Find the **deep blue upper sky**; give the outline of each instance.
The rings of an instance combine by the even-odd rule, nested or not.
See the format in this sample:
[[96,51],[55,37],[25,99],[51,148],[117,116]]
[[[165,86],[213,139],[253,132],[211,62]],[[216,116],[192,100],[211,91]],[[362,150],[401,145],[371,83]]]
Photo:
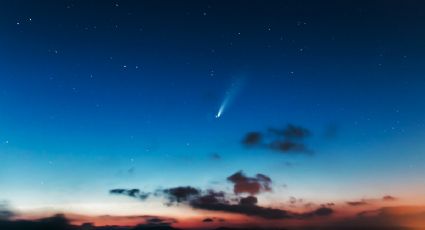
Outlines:
[[[65,198],[67,192],[85,193],[87,186],[95,184],[93,196],[108,200],[107,189],[116,186],[144,186],[148,188],[186,184],[206,186],[240,169],[252,173],[263,172],[273,176],[277,183],[288,184],[295,195],[301,194],[314,199],[334,195],[325,192],[327,188],[345,188],[347,196],[360,197],[389,189],[402,194],[417,183],[424,170],[423,142],[425,119],[425,10],[422,1],[268,1],[149,1],[43,1],[10,1],[2,3],[0,11],[0,155],[0,182],[6,186],[0,193],[0,199],[9,199],[19,207],[31,204],[38,207],[47,203],[79,202],[87,197]],[[283,127],[289,123],[307,127],[313,134],[308,143],[315,154],[298,154],[282,153],[267,149],[247,149],[240,143],[247,132],[266,130],[270,127]],[[214,117],[229,91],[233,99],[219,119]],[[378,189],[367,187],[352,191],[359,183],[375,184]],[[24,191],[30,188],[35,194],[31,197],[24,196]],[[310,190],[322,189],[324,195],[314,195]],[[401,183],[396,189],[391,182],[395,180]],[[46,202],[46,196],[55,197],[52,202]],[[212,159],[215,152],[221,159]],[[329,186],[321,187],[318,181]]]

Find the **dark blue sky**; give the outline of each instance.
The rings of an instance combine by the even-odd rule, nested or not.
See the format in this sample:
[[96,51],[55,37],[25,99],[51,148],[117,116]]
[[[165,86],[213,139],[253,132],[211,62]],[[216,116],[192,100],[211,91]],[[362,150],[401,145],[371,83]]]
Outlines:
[[[0,11],[0,154],[0,183],[7,187],[0,192],[0,199],[6,199],[22,210],[47,207],[62,209],[69,204],[116,201],[107,194],[108,189],[121,186],[150,189],[188,184],[204,187],[216,186],[226,188],[225,184],[214,183],[239,170],[243,170],[250,174],[261,172],[271,176],[277,186],[285,184],[289,187],[283,194],[272,196],[272,200],[293,195],[312,200],[345,199],[380,196],[389,190],[410,200],[425,189],[419,177],[424,174],[425,98],[425,5],[420,1],[148,1],[9,1],[2,4]],[[284,128],[288,123],[307,128],[311,134],[304,144],[310,151],[281,151],[267,147],[248,148],[241,142],[248,132],[260,132],[268,139],[267,128]],[[220,106],[228,96],[232,99],[219,119],[215,118]],[[34,193],[31,197],[24,195],[29,189]],[[86,195],[89,184],[93,193]],[[68,192],[76,194],[73,198],[67,197]],[[86,213],[101,213],[101,209]],[[418,188],[416,194],[410,188]]]

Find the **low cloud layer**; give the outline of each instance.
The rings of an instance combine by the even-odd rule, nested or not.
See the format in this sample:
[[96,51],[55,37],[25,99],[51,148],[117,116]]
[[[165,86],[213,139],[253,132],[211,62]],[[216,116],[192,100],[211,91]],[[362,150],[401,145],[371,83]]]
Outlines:
[[348,205],[353,206],[359,206],[368,205],[368,202],[367,202],[363,200],[359,201],[352,201],[346,202]]
[[0,220],[7,220],[13,217],[14,215],[15,217],[15,213],[12,211],[11,210],[7,203],[3,202],[0,202]]
[[384,202],[390,202],[398,200],[396,197],[390,195],[386,195],[381,198],[367,199],[363,199],[356,201],[350,201],[346,202],[347,205],[357,207],[355,206],[360,206],[375,205]]
[[68,230],[75,229],[70,224],[69,220],[63,215],[57,214],[59,215],[51,216],[53,217],[44,218],[36,220],[6,220],[0,221],[0,229],[11,230],[47,230]]
[[[181,186],[157,190],[154,194],[165,198],[165,205],[174,205],[183,204],[191,207],[195,209],[232,213],[258,217],[266,219],[303,219],[327,216],[331,215],[335,211],[328,207],[320,207],[312,211],[302,213],[298,213],[287,210],[275,208],[259,206],[257,197],[255,196],[263,192],[268,192],[272,190],[272,182],[271,178],[263,174],[257,174],[253,177],[246,176],[241,170],[227,177],[227,180],[233,184],[233,194],[222,191],[210,190],[204,190],[189,186]],[[298,134],[290,134],[293,135],[300,135]]]
[[142,225],[146,227],[149,226],[155,227],[164,226],[170,226],[173,224],[178,223],[178,221],[176,219],[172,218],[166,218],[154,216],[145,216],[145,223]]
[[219,222],[223,222],[227,221],[223,218],[213,217],[208,217],[206,218],[205,218],[201,221],[205,223]]
[[371,229],[379,227],[381,229],[389,228],[394,229],[400,229],[400,225],[404,227],[403,229],[415,228],[420,228],[422,229],[425,225],[425,207],[421,206],[400,206],[396,207],[383,207],[378,209],[360,212],[358,215],[352,218],[348,218],[335,223],[333,224],[336,226],[343,227],[347,227],[359,229]]
[[208,190],[204,191],[190,187],[176,187],[167,190],[193,191],[187,196],[184,196],[184,199],[181,199],[181,194],[176,196],[169,194],[165,197],[168,200],[166,204],[175,203],[180,203],[185,204],[193,208],[212,211],[217,211],[260,217],[266,219],[302,219],[311,218],[317,216],[330,216],[333,212],[332,208],[322,207],[310,212],[297,213],[286,210],[274,208],[264,207],[257,205],[257,197],[253,196],[242,197],[238,196],[235,197],[222,191]]
[[[140,219],[142,223],[136,225],[131,227],[115,226],[103,226],[97,227],[91,223],[84,223],[80,225],[72,225],[70,219],[61,214],[58,214],[50,217],[32,220],[0,220],[0,229],[9,230],[140,230],[155,229],[155,230],[164,229],[173,230],[177,228],[172,227],[172,224],[178,223],[176,219],[170,218],[165,218],[153,216],[139,216],[127,217],[130,218],[135,218]],[[110,216],[105,217],[106,218],[115,218]],[[119,217],[122,218],[127,218],[125,217]]]
[[390,195],[386,195],[382,197],[382,200],[385,201],[395,201],[398,199],[395,197]]

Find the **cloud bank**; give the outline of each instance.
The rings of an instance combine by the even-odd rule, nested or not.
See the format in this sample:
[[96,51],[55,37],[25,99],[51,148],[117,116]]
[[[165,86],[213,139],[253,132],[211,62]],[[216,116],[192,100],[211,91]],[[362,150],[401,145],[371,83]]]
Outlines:
[[[312,211],[298,213],[283,209],[259,206],[257,197],[255,195],[265,192],[272,191],[272,179],[266,175],[259,173],[252,177],[246,176],[241,170],[227,177],[228,181],[233,184],[233,193],[228,193],[224,191],[218,191],[210,189],[206,190],[199,189],[191,186],[181,186],[163,189],[159,189],[154,192],[154,195],[164,197],[166,206],[183,204],[196,209],[238,214],[272,220],[285,219],[304,219],[318,217],[330,216],[335,211],[331,208],[322,206]],[[119,194],[134,195],[127,190],[119,190],[111,194]],[[138,194],[151,194],[141,192],[137,189],[132,189]],[[300,136],[305,134],[292,133],[288,135]]]

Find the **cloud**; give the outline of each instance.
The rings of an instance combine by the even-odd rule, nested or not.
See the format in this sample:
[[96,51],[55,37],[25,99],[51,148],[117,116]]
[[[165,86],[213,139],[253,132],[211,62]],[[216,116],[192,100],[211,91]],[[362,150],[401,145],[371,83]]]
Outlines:
[[318,216],[326,216],[330,215],[334,212],[331,208],[321,207],[319,209],[309,212],[301,213],[297,213],[286,210],[281,209],[258,206],[257,203],[258,202],[257,197],[253,196],[241,197],[237,197],[235,203],[233,199],[228,199],[226,194],[223,192],[219,192],[211,190],[207,190],[206,194],[200,196],[194,197],[189,203],[190,206],[196,209],[200,209],[214,211],[219,211],[231,213],[241,214],[249,216],[253,216],[260,217],[266,219],[303,219],[310,218]]
[[66,218],[64,214],[57,214],[50,217],[33,220],[0,220],[0,229],[9,230],[139,230],[143,229],[146,230],[153,229],[157,230],[162,229],[175,230],[171,225],[178,222],[176,219],[170,218],[166,218],[154,216],[133,216],[127,217],[119,216],[121,217],[113,216],[101,216],[96,218],[133,218],[140,219],[144,222],[133,227],[115,226],[101,226],[97,227],[90,223],[84,223],[78,226],[70,224],[70,219]]
[[265,132],[260,132],[256,131],[247,133],[242,140],[242,144],[248,147],[257,147],[264,148],[280,152],[287,153],[293,152],[304,153],[311,153],[312,151],[307,147],[305,143],[305,139],[311,136],[311,131],[303,127],[291,124],[289,124],[283,128],[270,128]]
[[12,221],[12,220],[7,221],[3,220],[2,222],[0,219],[0,229],[15,230],[22,230],[26,229],[37,230],[70,230],[74,228],[70,225],[68,218],[67,220],[64,215],[58,214],[56,215],[51,217],[39,219],[37,220],[16,220]]
[[302,214],[300,215],[306,215],[306,217],[323,216],[329,216],[334,213],[334,210],[328,207],[321,207],[313,211]]
[[400,228],[403,225],[404,229],[411,228],[423,228],[425,225],[425,207],[421,206],[399,206],[397,207],[383,207],[378,209],[360,212],[357,216],[339,221],[333,224],[334,226],[341,227],[350,227],[358,229],[369,229],[378,227],[382,229],[386,227],[390,227],[394,229]]
[[172,218],[166,218],[154,216],[146,216],[145,219],[145,224],[138,226],[170,226],[173,224],[178,223],[178,221],[176,219]]
[[226,220],[222,218],[212,217],[209,217],[205,218],[201,221],[205,223],[220,222],[225,222]]
[[5,220],[9,219],[14,216],[14,213],[12,211],[3,209],[0,209],[0,220]]
[[382,197],[382,200],[385,201],[393,201],[397,200],[397,198],[389,195],[386,195]]
[[248,177],[241,171],[239,171],[229,177],[226,179],[234,184],[234,192],[235,194],[246,193],[253,195],[257,194],[261,192],[270,191],[272,190],[271,187],[272,180],[267,176],[262,174],[258,174],[254,177]]
[[[233,195],[222,191],[218,191],[210,189],[206,190],[199,189],[189,186],[181,186],[170,188],[157,190],[154,194],[157,196],[163,196],[166,200],[166,205],[171,205],[184,204],[196,209],[225,212],[245,215],[259,217],[266,219],[304,219],[308,218],[328,216],[332,214],[333,210],[328,207],[321,207],[310,212],[298,213],[282,209],[259,206],[257,197],[253,195],[267,191],[271,191],[271,178],[263,174],[256,174],[255,177],[247,177],[242,171],[238,171],[227,178],[228,181],[234,184]],[[241,196],[241,194],[249,194],[249,196]],[[124,191],[118,190],[117,192],[121,194]],[[208,222],[208,219],[204,222]]]
[[15,216],[15,214],[10,208],[6,202],[0,202],[0,220],[6,220],[10,219]]
[[168,201],[168,205],[172,205],[174,203],[179,203],[190,200],[193,196],[196,196],[200,194],[200,190],[197,189],[190,186],[179,186],[181,187],[176,187],[157,191],[158,194],[158,192],[164,194]]
[[135,198],[142,200],[144,200],[148,198],[150,194],[150,193],[141,192],[139,189],[112,189],[108,192],[111,194],[120,195],[125,195],[130,197]]
[[284,152],[308,152],[308,150],[306,146],[302,143],[299,143],[288,140],[278,140],[274,141],[269,144],[269,148],[277,151]]
[[364,201],[349,201],[351,202],[346,202],[348,205],[353,206],[359,206],[368,205],[368,203]]
[[211,218],[206,218],[201,221],[203,222],[211,222],[215,221]]
[[[117,227],[112,229],[122,230],[139,229],[156,229],[158,230],[163,228],[167,229],[171,228],[175,224],[179,224],[178,219],[169,216],[155,215],[102,215],[98,216],[77,214],[73,213],[66,213],[66,217],[71,221],[76,230],[81,228],[76,228],[78,224],[82,228],[84,224],[88,226],[81,229],[88,230],[96,230],[94,229],[109,230],[112,225]],[[100,226],[97,228],[89,228],[89,226]]]
[[252,196],[247,196],[249,197],[242,198],[240,199],[239,204],[242,205],[253,205],[257,204],[258,200],[256,197]]
[[304,201],[303,199],[299,198],[298,199],[295,197],[291,196],[290,198],[289,196],[289,200],[288,202],[292,205],[294,205],[298,203],[303,203]]
[[379,203],[381,201],[387,202],[388,201],[393,201],[397,200],[397,198],[389,195],[386,195],[381,198],[375,199],[363,199],[359,201],[350,201],[345,203],[351,206],[362,206],[374,204]]
[[262,134],[259,132],[250,132],[246,134],[243,140],[242,139],[243,144],[250,146],[256,145],[261,143],[262,139]]
[[257,197],[249,196],[251,197],[241,198],[238,203],[232,203],[228,201],[221,201],[218,199],[208,199],[209,202],[205,202],[205,199],[200,198],[198,199],[192,200],[190,204],[193,208],[214,211],[219,211],[231,213],[241,214],[249,216],[254,216],[272,220],[285,219],[302,219],[311,218],[317,216],[327,216],[332,214],[333,210],[329,208],[320,208],[316,210],[310,212],[302,213],[295,213],[287,210],[279,209],[275,208],[263,207],[256,205],[257,201]]
[[292,217],[288,211],[284,210],[277,209],[271,208],[267,208],[255,205],[249,204],[235,204],[219,202],[211,202],[206,203],[199,200],[193,200],[190,205],[196,209],[200,209],[214,211],[220,211],[224,212],[241,214],[249,216],[254,216],[261,217],[265,219],[287,219]]
[[291,124],[289,124],[283,129],[269,128],[269,132],[277,135],[278,136],[282,136],[286,138],[287,139],[302,139],[307,137],[311,135],[311,132],[305,128]]

